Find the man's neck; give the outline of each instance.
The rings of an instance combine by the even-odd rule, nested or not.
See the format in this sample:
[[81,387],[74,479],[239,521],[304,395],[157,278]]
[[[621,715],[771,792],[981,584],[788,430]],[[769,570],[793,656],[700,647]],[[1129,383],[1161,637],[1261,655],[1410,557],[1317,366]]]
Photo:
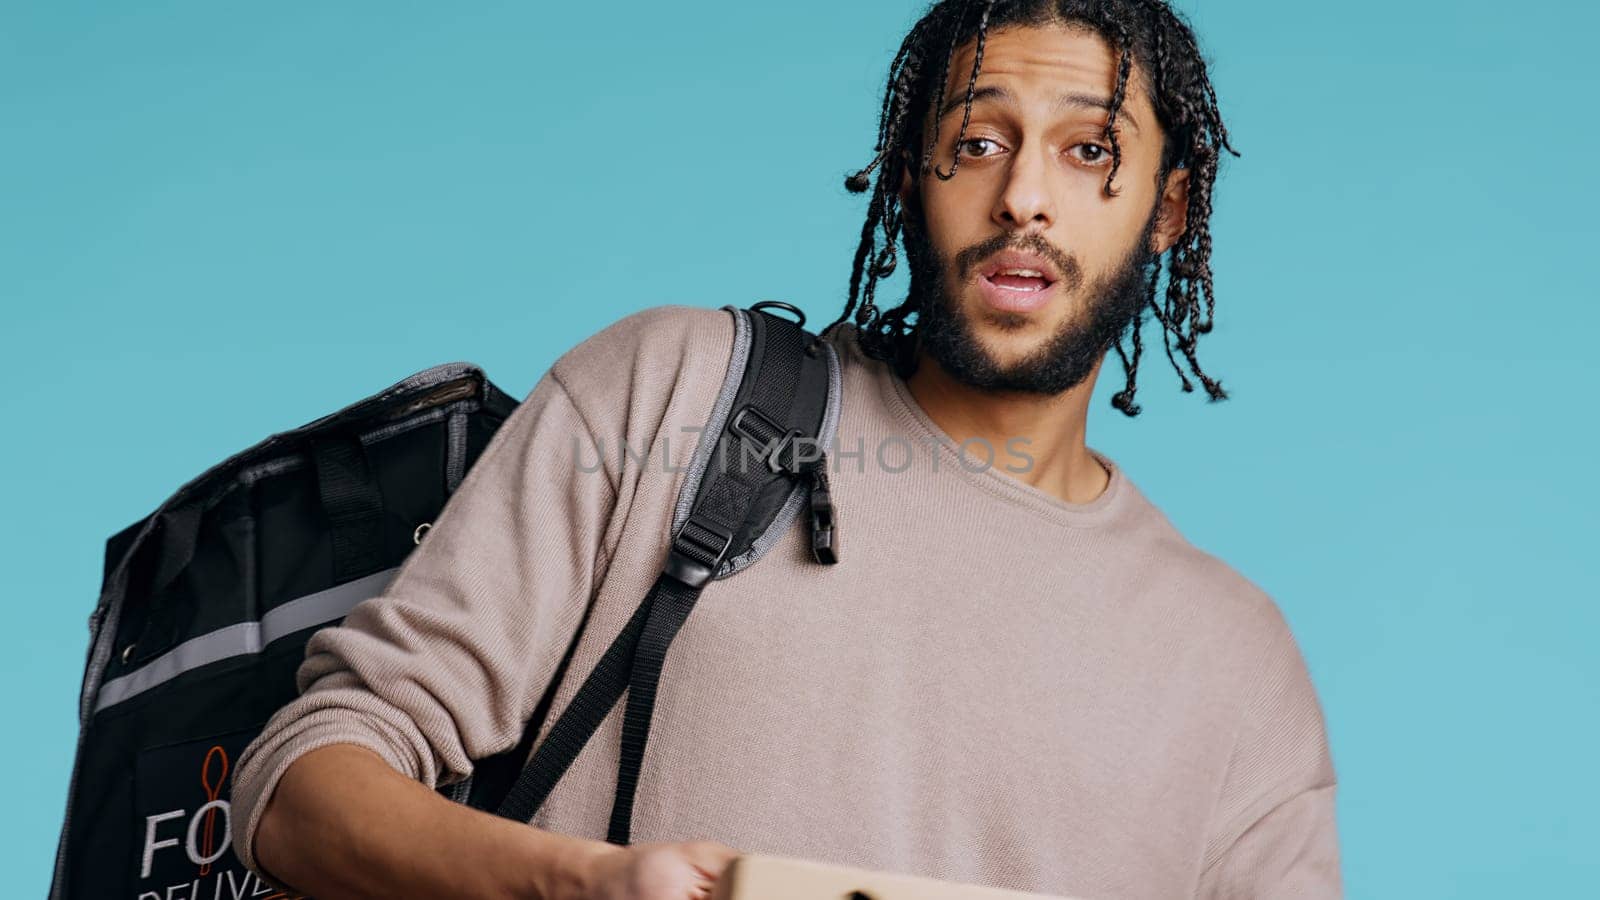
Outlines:
[[1089,503],[1101,495],[1109,483],[1109,473],[1085,448],[1087,409],[1100,366],[1099,362],[1084,382],[1054,397],[1018,392],[998,393],[976,389],[953,379],[926,353],[921,351],[916,371],[906,381],[908,389],[925,414],[958,444],[974,441],[967,454],[983,462],[991,452],[995,469],[1070,503]]

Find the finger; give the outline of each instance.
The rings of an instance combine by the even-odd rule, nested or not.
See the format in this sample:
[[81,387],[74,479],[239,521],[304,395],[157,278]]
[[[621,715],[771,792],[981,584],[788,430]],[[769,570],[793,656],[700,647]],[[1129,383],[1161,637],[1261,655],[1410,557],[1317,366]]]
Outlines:
[[691,844],[687,851],[690,862],[709,876],[715,878],[740,854],[732,848],[715,842],[704,841]]

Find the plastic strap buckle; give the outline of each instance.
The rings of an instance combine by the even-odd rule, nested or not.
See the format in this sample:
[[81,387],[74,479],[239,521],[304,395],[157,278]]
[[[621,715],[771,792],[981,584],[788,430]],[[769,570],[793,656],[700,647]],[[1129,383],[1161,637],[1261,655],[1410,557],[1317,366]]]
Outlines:
[[811,525],[811,545],[813,558],[818,562],[829,565],[838,563],[838,537],[836,525],[836,512],[831,502],[831,494],[824,480],[816,480],[812,487],[810,501]]
[[805,464],[799,459],[797,441],[804,436],[800,431],[792,429],[784,432],[755,406],[745,405],[735,416],[731,425],[732,430],[748,438],[762,447],[758,455],[772,472],[798,476],[804,474]]
[[713,578],[731,546],[733,534],[719,526],[696,520],[692,515],[675,536],[663,572],[693,590],[700,590]]

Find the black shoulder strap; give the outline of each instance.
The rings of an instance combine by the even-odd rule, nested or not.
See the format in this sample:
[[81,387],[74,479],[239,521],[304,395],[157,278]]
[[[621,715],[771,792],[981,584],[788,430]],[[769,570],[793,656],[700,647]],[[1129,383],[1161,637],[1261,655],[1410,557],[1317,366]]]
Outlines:
[[[812,552],[817,562],[837,562],[836,524],[827,482],[824,446],[831,436],[830,413],[836,415],[838,375],[831,348],[803,328],[804,316],[787,304],[767,301],[745,310],[729,307],[737,320],[734,366],[741,351],[747,351],[741,373],[731,371],[707,429],[716,428],[717,440],[697,479],[693,468],[685,479],[689,513],[676,530],[660,575],[643,601],[553,726],[496,810],[499,816],[529,822],[622,694],[627,691],[616,794],[608,832],[610,843],[629,844],[633,803],[653,713],[656,690],[669,647],[708,582],[742,570],[770,546],[769,532],[789,524],[808,494]],[[798,323],[765,312],[767,306],[778,306],[800,315]]]

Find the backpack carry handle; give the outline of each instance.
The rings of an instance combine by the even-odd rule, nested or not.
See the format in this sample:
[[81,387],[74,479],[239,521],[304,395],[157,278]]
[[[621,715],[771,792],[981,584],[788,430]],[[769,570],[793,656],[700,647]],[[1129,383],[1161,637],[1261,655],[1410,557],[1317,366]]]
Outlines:
[[334,581],[340,583],[367,575],[385,568],[383,524],[384,499],[360,439],[352,434],[340,433],[311,439],[308,448],[316,471],[318,495],[329,525],[333,546]]
[[772,307],[782,309],[794,315],[798,326],[804,328],[806,316],[799,308],[787,302],[774,300],[759,301],[748,308],[753,311],[761,311],[768,307]]
[[[196,500],[174,508],[161,511],[149,536],[159,550],[148,592],[149,611],[144,626],[132,642],[117,651],[117,658],[125,668],[134,668],[167,651],[176,644],[179,625],[173,603],[162,603],[161,599],[178,579],[194,558],[199,537],[203,512],[202,505]],[[146,543],[138,549],[143,552],[150,544]]]

